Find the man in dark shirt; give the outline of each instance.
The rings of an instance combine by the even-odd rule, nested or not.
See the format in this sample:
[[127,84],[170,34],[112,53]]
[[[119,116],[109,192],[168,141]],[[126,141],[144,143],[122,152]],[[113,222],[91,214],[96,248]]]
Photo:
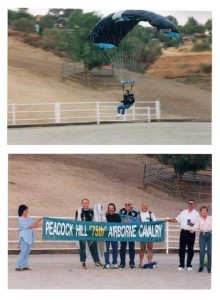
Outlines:
[[129,90],[126,90],[126,91],[123,97],[123,100],[121,101],[123,104],[118,106],[117,109],[118,115],[115,117],[118,118],[122,117],[123,114],[124,116],[125,110],[125,109],[129,109],[131,105],[130,100],[130,95]]
[[[117,260],[118,254],[118,242],[116,241],[106,241],[106,250],[104,254],[105,260],[105,268],[110,269],[108,268],[114,269],[119,269]],[[116,209],[116,207],[114,203],[109,203],[108,206],[108,210],[106,216],[107,223],[108,222],[121,222],[121,218],[119,214],[115,213]],[[109,257],[110,255],[109,253],[110,243],[112,247],[112,256],[113,260],[112,261],[112,265],[110,265],[110,261]]]
[[[95,241],[79,241],[80,251],[80,261],[82,264],[82,266],[85,270],[87,268],[86,265],[86,242],[87,242],[89,249],[96,267],[101,267],[103,266],[100,261],[98,254],[97,246],[97,242]],[[84,199],[81,201],[82,207],[78,210],[76,212],[75,219],[79,221],[93,221],[94,214],[93,210],[89,208],[89,201],[88,199]]]

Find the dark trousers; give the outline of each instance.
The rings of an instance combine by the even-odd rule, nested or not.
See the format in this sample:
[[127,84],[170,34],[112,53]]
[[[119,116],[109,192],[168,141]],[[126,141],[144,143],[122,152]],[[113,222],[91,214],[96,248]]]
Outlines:
[[186,266],[188,267],[192,267],[192,261],[194,254],[195,233],[196,232],[191,233],[190,231],[182,229],[180,233],[179,252],[180,267],[184,268],[185,266],[185,258],[186,248],[187,246],[188,253],[187,258],[187,262]]
[[88,246],[93,259],[94,263],[96,263],[100,261],[99,258],[98,254],[97,245],[96,241],[81,241],[79,242],[80,248],[80,262],[86,262],[86,243],[88,243]]
[[208,260],[207,269],[211,269],[211,257],[212,239],[212,233],[210,232],[203,233],[201,232],[199,236],[200,255],[200,267],[204,268],[204,264],[205,250],[207,245],[207,256]]
[[125,259],[126,261],[126,251],[127,243],[128,243],[129,247],[129,265],[135,265],[134,261],[135,255],[135,242],[126,242],[121,242],[120,255],[120,261],[121,259],[120,265],[121,265],[125,266],[126,264]]

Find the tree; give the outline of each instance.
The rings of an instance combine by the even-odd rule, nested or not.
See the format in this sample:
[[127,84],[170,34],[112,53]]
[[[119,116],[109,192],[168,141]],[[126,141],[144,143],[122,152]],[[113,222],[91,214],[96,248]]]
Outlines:
[[30,14],[28,13],[28,9],[22,8],[17,9],[19,10],[8,10],[8,23],[9,25],[13,24],[13,21],[16,21],[20,19],[32,21],[34,21],[34,17]]
[[83,14],[83,11],[80,9],[74,9],[69,16],[67,20],[65,29],[61,33],[60,37],[59,46],[58,44],[59,49],[66,52],[70,58],[76,61],[83,61],[85,68],[86,73],[93,68],[102,65],[106,60],[100,53],[96,47],[89,42],[88,37],[92,27],[101,19],[93,12]]
[[209,166],[211,166],[211,155],[193,154],[192,155],[186,154],[177,154],[173,155],[167,154],[169,155],[164,154],[166,155],[157,155],[157,156],[161,162],[166,163],[167,163],[173,166],[175,173],[177,178],[176,183],[179,184],[182,175],[188,171],[193,171],[191,172],[196,173],[200,170],[204,169]]
[[177,26],[178,26],[178,22],[176,18],[174,16],[170,15],[166,17],[168,19],[172,22]]
[[181,27],[181,30],[183,34],[191,34],[189,35],[196,33],[204,33],[205,31],[205,26],[202,25],[198,23],[199,22],[192,17],[189,17],[188,20],[185,25]]

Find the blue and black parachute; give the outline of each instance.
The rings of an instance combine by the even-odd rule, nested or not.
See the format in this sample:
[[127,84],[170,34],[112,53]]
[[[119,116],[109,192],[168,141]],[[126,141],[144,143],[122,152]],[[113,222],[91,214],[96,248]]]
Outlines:
[[[133,84],[140,75],[143,74],[146,69],[147,62],[146,47],[146,43],[141,41],[145,39],[144,37],[146,27],[141,27],[141,30],[137,30],[137,25],[143,22],[147,22],[162,34],[172,39],[178,40],[180,37],[178,29],[174,23],[167,18],[153,12],[142,10],[126,10],[113,13],[101,19],[93,28],[89,36],[89,40],[96,46],[103,50],[103,51],[108,57],[117,73],[122,84],[127,83]],[[138,37],[135,38],[133,33],[136,29],[137,34],[141,32],[142,38]]]
[[101,48],[109,49],[111,48],[118,47],[121,41],[133,27],[137,25],[139,22],[144,21],[148,22],[151,26],[156,27],[158,31],[171,38],[178,39],[180,38],[179,32],[175,24],[168,19],[160,15],[153,12],[142,10],[127,10],[114,13],[110,14],[99,21],[95,26],[89,36],[91,42]]

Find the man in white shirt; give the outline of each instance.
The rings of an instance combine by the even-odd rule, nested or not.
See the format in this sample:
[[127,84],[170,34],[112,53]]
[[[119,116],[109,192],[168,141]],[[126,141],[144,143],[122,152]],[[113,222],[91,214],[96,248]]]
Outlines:
[[180,232],[179,253],[179,262],[180,262],[179,266],[177,270],[179,271],[183,271],[185,267],[185,260],[186,246],[188,250],[188,251],[186,267],[188,271],[192,271],[192,261],[194,254],[195,232],[193,228],[194,225],[197,221],[199,217],[199,212],[195,210],[195,200],[193,199],[189,199],[188,202],[188,209],[182,211],[176,218],[166,219],[163,221],[172,222],[179,222],[180,224],[181,231]]

